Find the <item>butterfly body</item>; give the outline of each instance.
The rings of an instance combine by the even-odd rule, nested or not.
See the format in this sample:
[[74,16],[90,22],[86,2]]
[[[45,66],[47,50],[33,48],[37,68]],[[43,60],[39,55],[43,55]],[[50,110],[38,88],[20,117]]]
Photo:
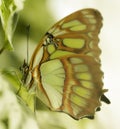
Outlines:
[[101,52],[98,46],[98,34],[102,25],[102,16],[97,10],[93,9],[83,9],[72,14],[64,18],[55,24],[45,35],[41,41],[36,48],[32,56],[30,61],[28,74],[30,74],[30,78],[28,84],[29,89],[35,87],[37,97],[46,105],[52,110],[57,111],[61,111],[66,113],[73,117],[73,118],[78,119],[85,117],[93,116],[98,107],[101,105],[100,99],[104,92],[103,88],[102,76],[103,78],[103,73],[100,69],[100,65],[101,67],[99,56]]

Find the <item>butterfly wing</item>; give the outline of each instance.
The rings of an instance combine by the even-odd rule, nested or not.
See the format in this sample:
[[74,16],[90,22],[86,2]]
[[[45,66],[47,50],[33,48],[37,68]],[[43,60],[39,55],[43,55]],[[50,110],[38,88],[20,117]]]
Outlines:
[[[64,56],[70,54],[76,53],[77,54],[84,54],[89,56],[93,56],[95,60],[99,61],[100,50],[98,46],[98,40],[99,42],[98,35],[98,34],[102,25],[102,17],[100,13],[96,10],[94,9],[82,9],[84,10],[80,10],[64,18],[55,24],[46,34],[36,48],[32,56],[30,63],[30,67],[31,69],[37,64],[41,61],[42,62],[41,63],[45,61],[50,59],[59,58],[60,56]],[[41,59],[41,55],[40,51],[43,45],[47,47],[44,47],[44,51],[43,55],[42,60],[39,59]]]
[[98,46],[98,34],[102,25],[102,18],[100,14],[97,10],[91,9],[85,9],[76,12],[66,17],[54,25],[46,34],[36,48],[33,54],[30,62],[29,71],[32,71],[32,78],[29,87],[37,87],[37,96],[51,109],[55,111],[61,111],[65,112],[71,116],[76,119],[81,119],[79,118],[93,116],[97,108],[101,105],[100,100],[103,95],[104,90],[102,88],[103,84],[102,79],[103,74],[100,69],[100,61],[99,56],[101,51]]
[[[102,73],[100,70],[100,64],[96,63],[91,56],[90,58],[89,58],[85,56],[80,56],[76,54],[71,56],[62,57],[58,59],[51,60],[42,64],[40,68],[41,82],[39,87],[44,87],[45,91],[44,92],[47,96],[49,102],[47,102],[48,105],[52,110],[57,111],[61,111],[65,112],[70,115],[75,119],[79,119],[86,116],[93,116],[96,109],[96,108],[100,106],[100,100],[99,102],[100,97],[103,93],[102,88],[102,83],[101,81],[102,77]],[[41,97],[39,93],[38,92],[38,97],[41,99]],[[45,102],[45,98],[42,98],[43,100]],[[40,90],[41,89],[37,90],[40,91]]]

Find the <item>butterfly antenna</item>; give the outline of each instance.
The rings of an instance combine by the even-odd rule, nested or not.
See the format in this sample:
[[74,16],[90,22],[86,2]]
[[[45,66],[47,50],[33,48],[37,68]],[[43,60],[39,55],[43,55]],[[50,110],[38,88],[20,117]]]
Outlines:
[[27,33],[26,31],[27,35],[27,58],[26,56],[27,60],[26,59],[27,63],[28,66],[29,54],[29,38],[30,30],[30,26],[29,24],[26,28]]

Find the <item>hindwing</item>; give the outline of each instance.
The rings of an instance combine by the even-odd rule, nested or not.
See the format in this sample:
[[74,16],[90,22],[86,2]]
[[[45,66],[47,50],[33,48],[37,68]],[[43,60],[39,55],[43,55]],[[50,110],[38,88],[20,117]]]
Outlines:
[[38,89],[38,97],[44,101],[44,103],[47,95],[48,100],[47,104],[51,109],[52,110],[57,111],[61,111],[65,112],[70,115],[76,119],[78,119],[87,116],[93,116],[96,109],[96,108],[100,106],[100,97],[103,93],[102,88],[102,83],[101,81],[103,73],[100,70],[100,64],[94,61],[92,57],[83,56],[77,55],[69,55],[71,56],[62,57],[58,59],[51,60],[42,64],[40,68],[40,74],[38,78],[41,76],[41,81],[39,87],[44,87],[44,94],[46,94],[45,98],[41,98],[41,94],[39,93],[40,89]]

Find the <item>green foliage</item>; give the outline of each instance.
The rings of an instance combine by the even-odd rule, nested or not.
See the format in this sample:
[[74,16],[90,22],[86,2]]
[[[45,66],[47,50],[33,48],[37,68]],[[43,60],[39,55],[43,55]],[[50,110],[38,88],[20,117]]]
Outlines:
[[21,76],[19,72],[16,71],[18,70],[12,69],[7,70],[9,69],[3,69],[0,71],[0,75],[9,82],[9,85],[18,98],[22,100],[21,103],[22,101],[32,110],[30,111],[34,112],[34,92],[28,92],[27,88],[22,84],[21,80],[18,79],[21,77]]
[[13,34],[15,30],[17,23],[18,17],[18,13],[23,7],[23,1],[25,0],[19,0],[21,1],[15,0],[0,0],[0,15],[3,31],[4,29],[4,39],[3,46],[4,50],[6,48],[8,49],[9,48],[13,49],[12,40]]
[[34,116],[22,102],[21,104],[21,100],[16,98],[15,94],[13,92],[10,87],[9,83],[7,83],[5,79],[1,76],[0,77],[0,129],[23,129],[27,128],[32,129],[31,126],[35,128],[33,129],[39,129],[39,128],[36,121],[35,120]]

